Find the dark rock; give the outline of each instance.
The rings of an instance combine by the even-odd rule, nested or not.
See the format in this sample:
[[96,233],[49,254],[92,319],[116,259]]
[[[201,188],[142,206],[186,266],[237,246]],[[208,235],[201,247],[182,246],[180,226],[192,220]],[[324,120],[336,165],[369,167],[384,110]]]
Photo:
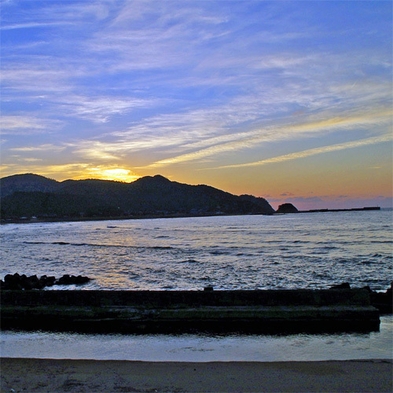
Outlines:
[[42,282],[44,287],[47,286],[52,286],[54,285],[56,280],[55,276],[48,276],[44,275],[40,277],[40,281]]
[[76,278],[75,276],[74,282],[75,280],[75,284],[84,284],[90,281],[90,279],[88,277],[79,275]]
[[277,213],[298,213],[298,210],[293,204],[289,203],[285,203],[280,205],[279,206],[276,212]]
[[344,283],[343,283],[336,285],[331,286],[330,289],[350,289],[350,284],[346,282]]
[[43,287],[40,283],[40,282],[37,276],[35,275],[28,277],[27,278],[24,274],[21,279],[22,287],[23,289],[27,290],[38,289],[42,289]]
[[7,274],[4,278],[4,280],[6,284],[10,284],[20,280],[20,275],[17,273],[13,274],[15,275]]
[[73,284],[80,285],[87,283],[91,280],[89,277],[78,275],[80,276],[71,276],[67,274],[63,275],[57,282],[56,277],[52,276],[48,276],[44,275],[39,278],[35,275],[29,276],[29,277],[24,274],[20,275],[17,273],[14,274],[8,274],[4,277],[4,281],[1,280],[0,285],[0,290],[25,290],[42,289],[49,286],[53,286],[54,284],[63,285],[69,285]]
[[213,291],[214,290],[213,286],[206,286],[205,288],[204,286],[204,291]]
[[70,275],[66,274],[62,276],[56,283],[58,285],[68,285],[72,284]]
[[23,289],[22,287],[21,280],[21,276],[17,273],[13,274],[15,275],[7,274],[4,278],[4,289],[19,290]]
[[90,281],[90,278],[86,276],[80,276],[82,275],[76,276],[65,274],[55,283],[58,285],[74,285],[72,284],[79,285],[84,284]]

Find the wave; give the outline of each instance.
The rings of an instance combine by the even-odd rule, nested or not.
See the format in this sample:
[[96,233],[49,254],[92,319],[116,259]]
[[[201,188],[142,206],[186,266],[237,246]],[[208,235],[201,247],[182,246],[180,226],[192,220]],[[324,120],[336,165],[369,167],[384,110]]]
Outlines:
[[380,262],[378,261],[373,261],[367,260],[365,261],[360,261],[359,264],[364,265],[372,265],[377,264]]
[[212,255],[230,255],[232,254],[228,251],[220,250],[215,250],[208,252]]
[[198,264],[203,263],[199,261],[194,259],[186,259],[188,260],[184,260],[179,263],[188,264]]
[[57,241],[53,242],[33,241],[25,241],[24,244],[47,245],[75,246],[76,247],[86,246],[90,247],[113,248],[120,248],[143,249],[149,249],[162,250],[175,249],[171,246],[133,246],[125,245],[107,244],[85,243],[77,243]]

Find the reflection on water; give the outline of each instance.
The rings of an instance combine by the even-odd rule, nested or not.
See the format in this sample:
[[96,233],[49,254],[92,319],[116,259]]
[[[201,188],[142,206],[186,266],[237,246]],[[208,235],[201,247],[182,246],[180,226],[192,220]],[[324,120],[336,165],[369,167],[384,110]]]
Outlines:
[[353,288],[369,285],[373,290],[386,290],[390,285],[393,266],[392,211],[371,211],[366,212],[327,213],[273,216],[227,216],[165,219],[123,220],[118,221],[11,224],[0,226],[0,277],[17,272],[28,275],[52,275],[60,278],[63,274],[88,276],[95,279],[80,289],[93,290],[199,290],[210,284],[217,290],[258,289],[292,289],[296,288],[323,289],[342,282],[349,282]]
[[385,359],[393,357],[393,315],[381,317],[381,331],[367,334],[341,334],[269,336],[215,335],[92,335],[33,332],[2,332],[0,348],[2,357],[52,358],[63,359],[131,360],[148,361],[193,361],[197,362],[218,361],[270,361],[311,360]]

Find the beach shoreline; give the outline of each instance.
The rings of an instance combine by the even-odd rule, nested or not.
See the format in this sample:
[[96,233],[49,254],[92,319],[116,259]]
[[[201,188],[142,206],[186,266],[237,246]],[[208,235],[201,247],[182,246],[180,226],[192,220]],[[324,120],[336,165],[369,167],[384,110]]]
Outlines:
[[392,392],[392,380],[393,360],[384,359],[336,361],[244,362],[154,362],[103,360],[72,360],[15,358],[1,358],[1,392],[46,392],[50,393],[75,392],[233,392],[373,392]]

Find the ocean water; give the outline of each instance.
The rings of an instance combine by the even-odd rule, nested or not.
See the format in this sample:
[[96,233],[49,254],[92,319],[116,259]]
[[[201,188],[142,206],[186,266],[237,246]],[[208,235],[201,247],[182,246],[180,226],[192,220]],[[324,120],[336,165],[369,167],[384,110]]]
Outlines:
[[[231,289],[255,289],[326,288],[337,283],[348,282],[354,287],[370,286],[373,290],[386,291],[393,278],[393,230],[392,210],[381,211],[312,213],[269,216],[242,216],[82,222],[7,224],[0,227],[0,276],[11,273],[63,276],[63,274],[86,275],[94,279],[90,283],[77,289],[180,290],[200,290],[211,284],[216,290]],[[378,359],[393,358],[393,315],[381,316],[380,331],[367,334],[324,334],[310,335],[300,334],[280,336],[258,335],[88,335],[68,333],[26,332],[3,331],[0,337],[0,356],[11,357],[138,360],[147,361],[254,361]]]
[[229,289],[260,289],[325,288],[343,282],[348,282],[354,287],[370,286],[374,290],[387,290],[393,278],[393,230],[392,210],[375,211],[311,213],[268,216],[228,216],[187,218],[48,223],[10,224],[0,226],[0,277],[17,272],[29,275],[53,275],[60,278],[63,274],[86,275],[94,280],[78,289],[133,290],[200,290],[209,285],[218,290]]

